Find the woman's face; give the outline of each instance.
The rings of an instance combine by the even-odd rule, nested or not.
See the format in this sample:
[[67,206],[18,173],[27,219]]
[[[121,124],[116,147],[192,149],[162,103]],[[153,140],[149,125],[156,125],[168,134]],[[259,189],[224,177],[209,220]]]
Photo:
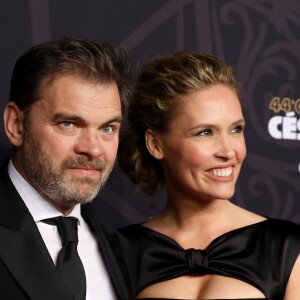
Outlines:
[[205,200],[220,199],[229,199],[233,195],[236,181],[240,172],[241,166],[246,154],[246,149],[243,130],[245,123],[242,112],[240,103],[236,94],[233,90],[222,84],[216,84],[204,89],[193,92],[186,96],[174,114],[169,125],[169,130],[158,138],[161,163],[164,169],[167,188],[172,194]]

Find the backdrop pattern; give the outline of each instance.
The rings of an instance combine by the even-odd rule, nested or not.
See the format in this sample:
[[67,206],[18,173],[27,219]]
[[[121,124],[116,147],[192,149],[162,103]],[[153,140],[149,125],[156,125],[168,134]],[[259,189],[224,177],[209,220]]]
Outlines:
[[[300,178],[299,174],[300,118],[300,0],[294,0],[147,0],[111,0],[61,1],[37,0],[11,0],[0,2],[0,108],[1,114],[8,99],[9,82],[15,60],[32,45],[50,39],[66,36],[85,37],[125,45],[132,55],[136,72],[148,60],[158,55],[187,49],[215,54],[234,67],[242,87],[243,107],[246,120],[246,136],[248,152],[233,201],[253,211],[267,216],[288,219],[300,223]],[[106,187],[95,200],[96,207],[100,217],[116,227],[136,222],[141,222],[162,209],[165,203],[165,193],[161,193],[154,198],[146,195],[136,189],[117,166],[114,171]],[[4,160],[11,150],[1,123],[0,128],[0,161]]]

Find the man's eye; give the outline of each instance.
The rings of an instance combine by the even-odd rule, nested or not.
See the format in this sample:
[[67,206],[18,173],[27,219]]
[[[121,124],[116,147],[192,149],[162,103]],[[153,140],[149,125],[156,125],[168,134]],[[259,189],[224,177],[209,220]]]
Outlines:
[[103,132],[108,134],[113,132],[113,130],[112,126],[106,126],[102,128],[102,130]]
[[62,124],[63,126],[68,128],[72,127],[73,123],[69,121],[66,121],[62,122]]

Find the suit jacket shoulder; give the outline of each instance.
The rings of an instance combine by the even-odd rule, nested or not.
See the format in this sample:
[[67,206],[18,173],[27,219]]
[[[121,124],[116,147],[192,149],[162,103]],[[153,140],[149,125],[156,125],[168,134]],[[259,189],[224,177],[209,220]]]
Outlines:
[[20,300],[27,299],[38,300],[42,299],[53,300],[53,299],[70,300],[73,298],[63,284],[59,275],[34,221],[26,206],[16,190],[9,177],[7,170],[7,164],[0,166],[0,281],[1,297],[4,299],[16,299]]

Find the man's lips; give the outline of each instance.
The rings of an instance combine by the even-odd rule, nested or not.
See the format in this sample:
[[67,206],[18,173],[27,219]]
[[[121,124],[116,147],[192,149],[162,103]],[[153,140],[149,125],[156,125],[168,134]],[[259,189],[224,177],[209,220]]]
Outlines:
[[99,171],[99,169],[91,166],[73,166],[69,168],[72,169],[76,169],[91,170],[95,170]]
[[78,174],[76,175],[89,176],[98,176],[100,171],[98,168],[87,166],[74,166],[69,168],[69,170],[73,173]]

